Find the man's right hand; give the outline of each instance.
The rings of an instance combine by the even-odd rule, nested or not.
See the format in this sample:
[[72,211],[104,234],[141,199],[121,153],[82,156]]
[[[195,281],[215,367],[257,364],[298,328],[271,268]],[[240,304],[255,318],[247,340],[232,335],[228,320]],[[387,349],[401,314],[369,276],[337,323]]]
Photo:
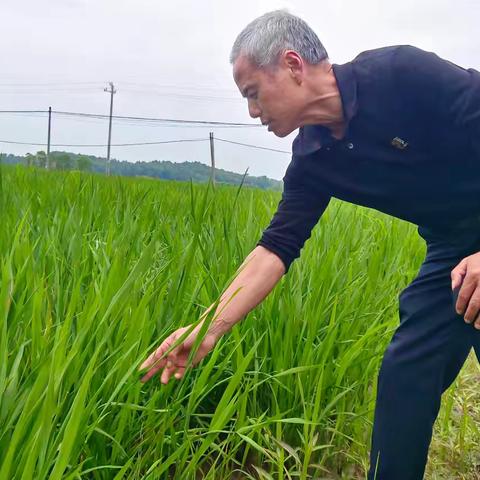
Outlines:
[[173,374],[178,380],[184,375],[185,369],[197,364],[212,350],[219,338],[227,332],[249,312],[265,298],[285,273],[285,267],[283,262],[276,254],[261,246],[257,246],[245,260],[235,278],[223,294],[218,305],[214,304],[204,313],[206,314],[215,307],[215,314],[210,325],[196,352],[191,364],[187,366],[187,361],[206,318],[201,320],[184,340],[167,354],[166,353],[186,332],[191,330],[192,325],[175,330],[144,362],[138,370],[148,370],[140,381],[146,382],[162,369],[161,382],[166,385]]
[[202,324],[200,322],[185,339],[185,340],[172,350],[164,357],[164,355],[170,348],[191,326],[184,327],[175,331],[169,336],[162,343],[143,363],[138,370],[148,370],[146,374],[142,377],[141,381],[146,382],[152,378],[156,373],[162,370],[161,377],[161,383],[167,384],[172,374],[177,379],[181,379],[185,372],[186,368],[193,366],[200,362],[214,347],[218,339],[211,334],[207,333],[198,348],[191,364],[187,366],[187,361],[195,343]]

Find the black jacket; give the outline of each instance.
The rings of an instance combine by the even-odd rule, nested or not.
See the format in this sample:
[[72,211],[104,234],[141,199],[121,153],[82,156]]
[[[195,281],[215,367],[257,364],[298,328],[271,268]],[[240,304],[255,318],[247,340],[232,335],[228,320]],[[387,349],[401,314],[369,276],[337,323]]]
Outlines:
[[464,69],[431,53],[409,46],[395,46],[364,52],[347,64],[333,66],[341,96],[347,129],[343,140],[334,139],[327,128],[319,125],[302,126],[293,143],[293,155],[284,177],[284,191],[276,213],[258,243],[278,255],[288,270],[292,261],[300,255],[300,251],[332,197],[372,208],[425,227],[443,229],[465,218],[480,214],[480,73],[473,69]]

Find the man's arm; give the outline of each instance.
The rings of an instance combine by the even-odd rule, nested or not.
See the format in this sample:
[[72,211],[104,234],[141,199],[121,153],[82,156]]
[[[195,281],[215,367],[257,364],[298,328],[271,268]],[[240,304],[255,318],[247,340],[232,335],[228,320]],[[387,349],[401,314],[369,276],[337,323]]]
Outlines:
[[[222,295],[212,322],[209,332],[216,340],[226,333],[238,322],[242,319],[267,296],[285,273],[285,266],[278,256],[261,246],[257,246],[246,258],[239,270],[237,275]],[[205,312],[209,312],[213,305]]]
[[[270,223],[263,233],[256,247],[245,260],[239,270],[240,272],[221,297],[221,302],[217,309],[218,317],[210,327],[216,339],[222,335],[264,299],[284,274],[287,273],[293,261],[300,256],[300,252],[310,235],[313,228],[328,205],[330,197],[307,189],[304,185],[293,182],[285,175],[284,180],[284,190],[277,209]],[[229,303],[228,299],[240,288],[242,288],[235,297]]]
[[[234,279],[222,295],[213,316],[212,322],[200,344],[193,360],[193,366],[201,361],[211,350],[222,335],[226,333],[264,299],[288,270],[293,260],[300,255],[300,251],[314,226],[325,209],[329,201],[329,197],[312,193],[296,183],[291,183],[284,178],[284,191],[276,213],[256,247],[246,258]],[[147,371],[141,381],[147,381],[162,369],[161,382],[166,384],[173,374],[178,380],[184,375],[188,359],[203,324],[203,320],[188,334],[189,327],[183,327],[173,332],[145,361],[139,369]],[[212,304],[202,316],[206,316],[216,305]]]
[[[180,328],[171,333],[162,343],[143,363],[138,369],[146,371],[140,381],[147,382],[161,370],[161,382],[166,385],[173,374],[177,380],[182,378],[187,368],[200,362],[213,348],[219,339],[266,297],[285,273],[284,265],[277,255],[262,247],[258,246],[246,258],[234,279],[222,295],[219,302],[211,305],[202,315],[203,319],[191,331],[192,325]],[[191,365],[187,363],[191,352],[207,315],[217,305],[212,321],[199,346]]]
[[257,245],[262,246],[277,254],[285,266],[285,272],[288,272],[292,262],[300,256],[300,252],[314,227],[329,204],[330,196],[320,190],[314,192],[299,180],[290,178],[287,171],[284,179],[284,190],[276,212],[268,226],[264,231]]

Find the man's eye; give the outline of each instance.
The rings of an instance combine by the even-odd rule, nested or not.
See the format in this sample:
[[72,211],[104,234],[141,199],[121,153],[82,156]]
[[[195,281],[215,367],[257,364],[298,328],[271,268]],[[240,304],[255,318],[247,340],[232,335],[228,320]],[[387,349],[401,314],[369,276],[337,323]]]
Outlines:
[[248,98],[253,99],[251,100],[256,100],[258,97],[258,93],[256,92],[252,92],[248,94]]

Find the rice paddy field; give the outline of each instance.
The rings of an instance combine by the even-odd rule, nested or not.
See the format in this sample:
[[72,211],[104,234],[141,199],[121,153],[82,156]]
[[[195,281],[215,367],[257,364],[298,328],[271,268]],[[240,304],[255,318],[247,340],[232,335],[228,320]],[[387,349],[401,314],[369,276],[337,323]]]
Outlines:
[[[301,256],[270,296],[219,342],[213,352],[182,379],[162,386],[158,378],[142,385],[137,366],[173,329],[192,323],[217,299],[266,226],[280,198],[280,193],[244,188],[109,177],[2,166],[0,180],[0,479],[314,479],[365,478],[377,374],[384,350],[398,322],[397,296],[415,275],[425,251],[414,226],[359,207],[333,201],[315,229]],[[428,467],[428,478],[476,478],[478,458],[478,367],[472,362],[445,396]]]

